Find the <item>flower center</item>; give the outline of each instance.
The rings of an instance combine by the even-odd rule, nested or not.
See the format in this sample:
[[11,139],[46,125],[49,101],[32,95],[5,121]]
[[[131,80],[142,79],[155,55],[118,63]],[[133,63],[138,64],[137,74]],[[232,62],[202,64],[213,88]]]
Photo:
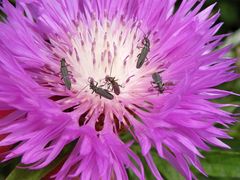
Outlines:
[[[69,62],[74,68],[72,72],[77,82],[73,85],[73,89],[80,90],[86,86],[88,78],[91,77],[100,85],[104,84],[104,80],[106,76],[114,77],[118,80],[118,84],[125,84],[127,79],[134,74],[136,63],[136,59],[138,51],[135,50],[137,46],[137,27],[133,22],[129,22],[133,27],[127,27],[130,25],[125,25],[123,21],[115,20],[111,23],[107,20],[101,24],[94,20],[91,29],[87,29],[83,24],[79,24],[78,29],[78,34],[77,34],[71,38],[72,43],[74,48],[74,53],[68,55]],[[122,88],[122,93],[125,93],[124,88]]]
[[[152,99],[160,97],[162,93],[163,83],[161,77],[154,80],[152,75],[159,72],[159,67],[162,65],[157,66],[148,62],[147,58],[150,54],[151,48],[154,44],[151,32],[147,36],[141,29],[141,22],[137,22],[133,19],[126,22],[123,16],[119,16],[110,21],[107,18],[103,21],[97,21],[93,16],[91,24],[81,23],[76,23],[76,31],[72,34],[68,36],[70,44],[70,47],[66,45],[56,36],[50,38],[50,42],[53,47],[52,50],[59,65],[60,76],[51,78],[51,82],[55,81],[55,86],[50,86],[57,96],[51,97],[61,105],[63,111],[71,113],[80,126],[86,124],[92,125],[99,131],[106,127],[112,128],[114,126],[115,131],[120,131],[123,127],[131,125],[133,121],[139,120],[138,114],[150,112],[153,108]],[[142,62],[141,68],[136,68],[140,58]],[[50,78],[48,78],[48,86]]]

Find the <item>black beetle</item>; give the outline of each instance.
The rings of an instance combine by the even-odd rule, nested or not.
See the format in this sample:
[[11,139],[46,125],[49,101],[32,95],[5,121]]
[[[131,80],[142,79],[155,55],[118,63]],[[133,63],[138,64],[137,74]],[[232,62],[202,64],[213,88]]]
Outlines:
[[61,66],[60,70],[62,78],[62,79],[64,82],[64,83],[68,90],[72,89],[71,88],[71,81],[69,75],[70,77],[69,72],[67,68],[66,60],[63,58],[61,60]]
[[114,99],[114,96],[106,89],[104,89],[97,85],[99,84],[91,77],[90,76],[88,80],[90,84],[90,89],[91,89],[93,90],[92,94],[94,92],[99,95],[100,95],[100,99],[102,97],[106,97],[105,98],[110,100]]

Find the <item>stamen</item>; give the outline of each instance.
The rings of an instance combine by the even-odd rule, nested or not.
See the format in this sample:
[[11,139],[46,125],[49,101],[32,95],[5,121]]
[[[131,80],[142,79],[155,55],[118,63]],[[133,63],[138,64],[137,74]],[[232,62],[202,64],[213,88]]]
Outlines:
[[[66,62],[70,65],[68,69],[73,73],[71,78],[72,88],[69,92],[74,92],[75,95],[71,97],[70,95],[62,98],[61,101],[57,101],[62,107],[64,112],[70,113],[81,107],[85,107],[79,115],[79,125],[89,124],[95,127],[96,131],[101,131],[106,127],[105,120],[110,118],[114,121],[112,124],[115,132],[118,133],[125,128],[130,128],[132,117],[126,120],[123,115],[127,114],[138,118],[138,112],[149,110],[149,105],[143,102],[138,106],[134,101],[138,97],[146,96],[145,101],[151,102],[152,95],[157,97],[154,88],[151,92],[145,85],[150,86],[151,78],[151,72],[155,70],[148,70],[139,72],[136,68],[137,56],[141,53],[141,49],[137,48],[143,40],[143,32],[139,30],[141,23],[133,20],[126,22],[124,15],[116,17],[111,23],[107,19],[101,23],[94,20],[88,29],[81,23],[78,24],[78,33],[70,38],[72,42],[72,48],[73,52],[69,49],[67,54],[65,54]],[[52,90],[60,92],[64,94],[66,89],[59,75],[57,75],[55,82],[45,78],[41,81],[49,80],[45,86],[51,86]],[[50,39],[50,42],[54,42],[53,51],[57,56],[58,64],[65,51],[63,47],[56,47],[57,43]],[[114,94],[114,87],[105,82],[105,76],[111,77],[120,89],[120,94]],[[106,114],[107,103],[114,110],[108,110],[108,118]],[[108,93],[113,94],[114,98],[108,96],[104,97],[102,93]],[[90,86],[89,77],[93,77],[94,83]],[[96,88],[100,88],[100,94],[96,93]],[[143,70],[148,65],[145,62]],[[46,67],[45,73],[50,72]],[[91,19],[95,19],[94,14]]]

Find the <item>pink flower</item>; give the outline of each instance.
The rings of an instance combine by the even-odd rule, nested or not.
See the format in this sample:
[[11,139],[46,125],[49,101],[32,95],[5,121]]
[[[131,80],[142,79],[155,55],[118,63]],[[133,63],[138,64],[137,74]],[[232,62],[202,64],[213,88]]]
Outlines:
[[[230,114],[220,109],[224,105],[211,102],[209,100],[226,96],[231,93],[213,88],[220,84],[238,78],[233,71],[235,60],[224,57],[230,48],[216,49],[224,35],[215,35],[221,25],[215,23],[220,13],[210,16],[213,5],[204,10],[200,11],[205,1],[189,0],[183,0],[179,8],[174,12],[175,0],[71,0],[17,0],[16,8],[4,0],[2,8],[8,18],[0,24],[0,85],[0,110],[15,110],[10,114],[0,120],[0,134],[8,136],[0,141],[0,146],[17,145],[3,156],[5,161],[22,155],[21,163],[28,165],[30,169],[39,169],[45,167],[55,159],[66,145],[74,141],[78,141],[61,169],[56,175],[57,179],[79,177],[83,179],[128,179],[126,168],[130,169],[141,179],[145,179],[144,170],[141,160],[131,149],[132,141],[139,143],[143,155],[156,178],[162,179],[152,159],[150,149],[155,147],[160,158],[166,159],[184,176],[188,179],[194,178],[188,166],[192,165],[205,175],[199,161],[200,150],[209,151],[209,144],[225,148],[230,148],[218,139],[223,138],[230,138],[223,129],[216,127],[215,123],[227,127],[235,121]],[[125,141],[120,139],[121,135],[130,133],[132,138]],[[106,76],[112,77],[113,82],[106,81]],[[137,63],[141,64],[137,69]]]

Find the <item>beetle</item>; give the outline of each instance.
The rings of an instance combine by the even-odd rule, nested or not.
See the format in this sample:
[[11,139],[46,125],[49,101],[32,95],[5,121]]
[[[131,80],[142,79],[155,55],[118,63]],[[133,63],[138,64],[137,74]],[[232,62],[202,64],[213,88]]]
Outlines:
[[121,85],[118,84],[116,79],[114,78],[116,77],[112,77],[108,75],[106,75],[105,78],[106,84],[107,82],[109,87],[111,85],[113,90],[116,95],[119,95],[120,93],[120,89]]
[[153,81],[151,83],[155,89],[156,89],[160,92],[158,93],[163,93],[164,89],[164,84],[161,77],[160,77],[159,73],[156,72],[152,74],[152,77]]
[[150,41],[148,37],[148,36],[145,35],[142,41],[142,45],[143,45],[140,55],[139,53],[137,57],[138,57],[136,68],[138,69],[141,68],[147,58],[147,56],[150,50]]
[[[106,75],[105,78],[105,84],[109,85],[108,86],[108,90],[109,89],[111,85],[112,87],[112,89],[116,95],[119,95],[120,93],[120,87],[122,87],[122,86],[118,84],[117,79],[115,77],[111,77],[112,70],[113,66],[113,61],[112,64],[110,72],[110,75]],[[129,56],[129,55],[124,59],[125,62],[126,60]]]
[[64,82],[64,83],[68,90],[72,89],[71,88],[71,81],[69,76],[70,76],[69,72],[67,68],[66,60],[63,58],[61,60],[61,66],[60,70],[62,78],[62,79]]
[[99,84],[91,77],[90,76],[88,80],[90,84],[90,86],[89,84],[91,91],[92,89],[92,93],[94,92],[99,95],[100,95],[100,99],[102,97],[106,97],[105,98],[110,100],[114,99],[114,96],[106,89],[100,88],[102,87],[97,85]]

